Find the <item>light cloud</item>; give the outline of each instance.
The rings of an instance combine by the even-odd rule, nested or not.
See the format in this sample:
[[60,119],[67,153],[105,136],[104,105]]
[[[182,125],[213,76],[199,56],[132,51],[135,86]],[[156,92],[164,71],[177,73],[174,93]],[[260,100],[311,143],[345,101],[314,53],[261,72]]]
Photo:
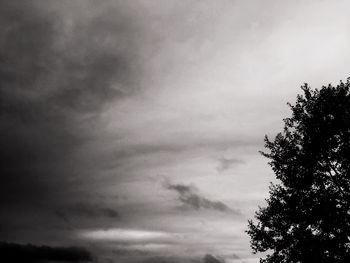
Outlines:
[[131,242],[145,242],[145,241],[149,242],[157,240],[162,240],[172,238],[176,235],[159,231],[138,230],[132,229],[126,229],[114,228],[116,229],[88,230],[83,231],[80,233],[80,237],[92,240],[107,241]]

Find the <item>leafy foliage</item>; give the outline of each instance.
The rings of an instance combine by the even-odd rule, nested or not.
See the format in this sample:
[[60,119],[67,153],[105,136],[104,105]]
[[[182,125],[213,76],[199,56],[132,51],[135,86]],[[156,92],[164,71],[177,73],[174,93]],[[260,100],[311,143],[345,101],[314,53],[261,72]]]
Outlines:
[[251,246],[254,252],[265,252],[266,257],[259,260],[263,263],[332,262],[350,262],[350,95],[349,91],[350,83],[348,78],[346,83],[341,82],[335,87],[330,85],[319,90],[311,90],[306,83],[302,88],[304,95],[298,95],[295,105],[288,104],[292,111],[292,117],[284,119],[284,130],[272,141],[265,137],[265,146],[269,151],[261,153],[270,160],[269,164],[272,168],[279,183],[271,185],[266,207],[260,208],[255,215],[255,220],[249,220],[247,233],[251,236]]

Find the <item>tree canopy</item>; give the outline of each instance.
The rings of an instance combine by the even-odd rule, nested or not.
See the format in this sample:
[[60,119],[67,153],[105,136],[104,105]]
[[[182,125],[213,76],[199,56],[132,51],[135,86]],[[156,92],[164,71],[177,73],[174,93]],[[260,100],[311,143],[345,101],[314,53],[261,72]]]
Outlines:
[[259,262],[272,263],[280,263],[329,262],[333,263],[342,262],[350,262],[350,94],[349,89],[350,85],[349,78],[346,83],[342,82],[336,86],[329,85],[313,90],[306,84],[302,86],[303,95],[298,95],[295,105],[288,103],[292,112],[291,117],[284,119],[284,129],[271,141],[266,135],[265,140],[266,152],[261,152],[269,161],[278,182],[270,185],[269,196],[266,207],[260,207],[255,216],[255,220],[249,220],[247,233],[251,236],[251,247],[255,253],[264,252],[264,256]]

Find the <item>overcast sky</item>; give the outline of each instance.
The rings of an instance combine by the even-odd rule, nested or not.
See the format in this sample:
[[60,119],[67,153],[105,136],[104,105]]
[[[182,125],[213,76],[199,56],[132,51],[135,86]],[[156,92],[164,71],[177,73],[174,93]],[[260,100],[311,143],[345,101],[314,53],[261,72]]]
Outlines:
[[2,241],[53,246],[83,246],[97,256],[100,262],[206,262],[231,262],[240,263],[258,262],[258,256],[251,253],[247,233],[247,222],[268,195],[269,182],[274,180],[272,171],[258,151],[263,149],[264,134],[272,136],[282,129],[282,118],[289,116],[288,101],[294,102],[302,84],[306,82],[315,88],[331,83],[336,84],[349,77],[350,57],[350,1],[313,0],[295,1],[177,1],[173,0],[93,1],[86,0],[62,1],[0,1],[0,129],[1,133],[0,234]]

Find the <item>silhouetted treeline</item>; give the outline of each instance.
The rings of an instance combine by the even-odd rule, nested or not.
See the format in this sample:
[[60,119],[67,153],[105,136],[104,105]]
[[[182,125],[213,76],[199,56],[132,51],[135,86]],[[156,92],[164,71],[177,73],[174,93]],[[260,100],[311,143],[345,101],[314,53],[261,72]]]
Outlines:
[[75,247],[60,247],[38,246],[30,244],[25,245],[5,242],[0,242],[0,261],[8,263],[12,262],[35,263],[53,261],[78,262],[92,261],[93,258],[90,252],[83,248]]

